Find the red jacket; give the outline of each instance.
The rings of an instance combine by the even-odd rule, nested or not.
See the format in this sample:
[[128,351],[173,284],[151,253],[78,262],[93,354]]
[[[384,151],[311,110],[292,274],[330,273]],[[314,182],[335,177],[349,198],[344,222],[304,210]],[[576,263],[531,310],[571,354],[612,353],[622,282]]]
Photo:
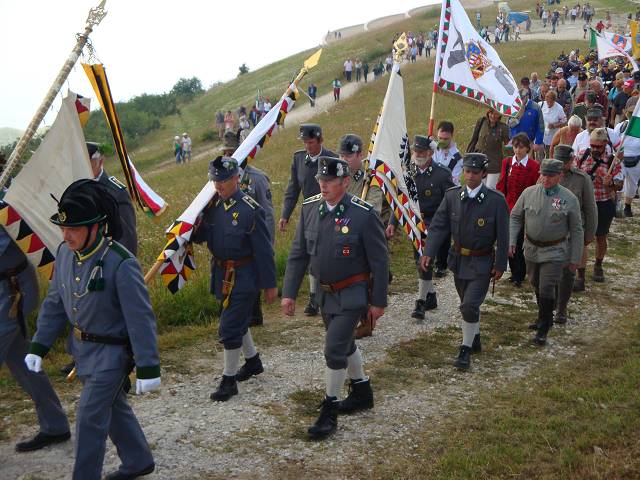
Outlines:
[[[508,157],[503,159],[502,164],[500,178],[495,188],[502,192],[505,196],[510,213],[522,192],[528,187],[536,184],[539,177],[539,163],[529,156],[528,160],[525,168],[519,164],[511,166],[513,157]],[[506,174],[507,165],[509,165],[508,177]]]

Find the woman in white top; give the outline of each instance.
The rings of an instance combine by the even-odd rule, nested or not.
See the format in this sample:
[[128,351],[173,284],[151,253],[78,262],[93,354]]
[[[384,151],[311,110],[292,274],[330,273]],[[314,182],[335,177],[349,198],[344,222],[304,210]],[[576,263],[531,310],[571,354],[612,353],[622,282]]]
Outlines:
[[560,128],[566,125],[567,121],[566,115],[561,105],[556,102],[557,95],[555,91],[550,90],[546,93],[545,100],[541,106],[545,127],[543,142],[544,142],[546,153],[549,154],[549,147],[556,132]]

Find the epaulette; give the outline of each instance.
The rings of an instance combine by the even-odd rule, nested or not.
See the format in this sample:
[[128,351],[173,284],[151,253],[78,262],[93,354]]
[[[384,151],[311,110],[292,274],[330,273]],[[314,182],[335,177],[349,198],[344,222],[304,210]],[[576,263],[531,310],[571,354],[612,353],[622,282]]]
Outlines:
[[305,149],[301,149],[303,150],[298,150],[295,152],[294,153],[294,157],[299,154],[305,154],[306,156],[306,152],[307,153]]
[[368,211],[372,210],[373,209],[373,205],[367,202],[356,196],[352,196],[351,201],[351,203],[355,205]]
[[456,185],[454,186],[449,188],[445,191],[452,191],[456,189],[460,189],[461,187],[461,185]]
[[116,241],[112,240],[110,240],[108,245],[111,250],[112,250],[120,256],[122,260],[125,260],[130,258],[134,258],[133,254],[130,252],[122,245]]
[[126,190],[126,186],[121,182],[114,176],[110,176],[109,179],[110,182],[119,189]]
[[243,201],[247,204],[253,209],[255,210],[256,209],[260,206],[259,205],[253,198],[248,195],[244,195],[242,198]]
[[305,199],[304,199],[302,203],[303,205],[311,203],[318,201],[322,199],[322,195],[321,193]]

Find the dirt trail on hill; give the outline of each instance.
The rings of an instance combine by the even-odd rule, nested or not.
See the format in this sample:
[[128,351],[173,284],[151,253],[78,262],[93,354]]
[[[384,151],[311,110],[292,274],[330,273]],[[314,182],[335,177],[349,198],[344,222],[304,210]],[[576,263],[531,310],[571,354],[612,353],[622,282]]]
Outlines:
[[[331,90],[316,99],[316,107],[312,108],[306,95],[302,92],[293,110],[287,116],[284,127],[297,129],[300,124],[308,121],[321,112],[330,112],[332,107],[338,103],[333,100],[333,91]],[[547,39],[552,40],[574,40],[583,38],[582,25],[577,22],[573,24],[569,22],[564,25],[559,25],[555,35],[550,34],[550,26],[543,30],[541,22],[534,20],[531,33],[521,33],[522,41]],[[192,158],[192,162],[209,161],[219,154],[219,144],[202,148],[196,148]],[[341,102],[354,95],[361,88],[368,84],[364,82],[348,82],[344,81],[341,90]],[[172,168],[176,168],[175,158],[167,157],[167,159],[147,171],[145,175],[155,175]],[[435,62],[435,53],[430,57],[423,56],[417,58],[417,62]],[[474,2],[474,6],[466,8],[480,8],[489,2]],[[384,81],[387,77],[386,73],[376,81]],[[370,71],[369,82],[373,82],[373,75]]]

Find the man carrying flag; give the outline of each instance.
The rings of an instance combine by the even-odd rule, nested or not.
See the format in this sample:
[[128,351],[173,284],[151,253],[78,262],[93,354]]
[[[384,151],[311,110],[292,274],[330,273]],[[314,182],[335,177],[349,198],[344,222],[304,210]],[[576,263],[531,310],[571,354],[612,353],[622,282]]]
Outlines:
[[[206,243],[212,255],[211,266],[211,291],[222,304],[218,334],[224,349],[224,370],[220,385],[209,397],[215,401],[226,401],[238,393],[236,381],[243,381],[264,371],[260,357],[255,347],[249,327],[252,309],[259,291],[264,289],[267,303],[272,303],[277,296],[276,275],[273,249],[265,220],[264,209],[252,198],[239,189],[239,172],[238,163],[234,158],[221,156],[209,163],[209,179],[213,182],[217,194],[203,211],[200,223],[194,232],[193,243]],[[238,369],[241,352],[245,359],[244,365]]]

